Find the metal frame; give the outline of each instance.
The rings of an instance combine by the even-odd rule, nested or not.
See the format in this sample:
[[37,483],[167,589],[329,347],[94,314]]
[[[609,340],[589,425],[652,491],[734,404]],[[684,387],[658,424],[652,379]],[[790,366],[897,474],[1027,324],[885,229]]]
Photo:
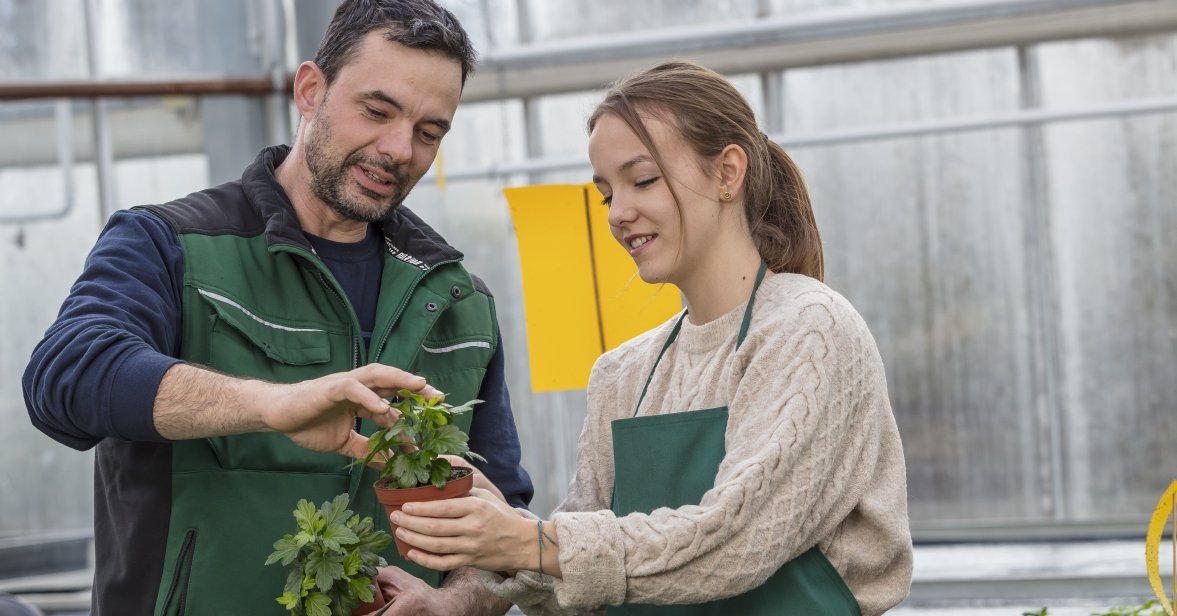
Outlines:
[[[1029,109],[1005,113],[938,120],[875,125],[801,133],[774,133],[767,136],[787,148],[816,147],[894,139],[933,136],[941,134],[968,132],[1042,125],[1056,123],[1177,112],[1177,97],[1156,97],[1130,100],[1072,109]],[[504,179],[519,174],[530,174],[588,168],[588,159],[583,157],[548,157],[477,168],[449,169],[444,172],[447,181]],[[432,170],[421,182],[435,181]]]
[[[600,89],[617,77],[667,57],[686,57],[725,73],[752,73],[808,66],[865,61],[1098,36],[1122,36],[1177,30],[1177,3],[1167,0],[994,0],[857,11],[852,14],[798,19],[777,17],[746,22],[640,32],[564,42],[537,43],[488,52],[465,87],[464,103]],[[178,79],[128,79],[81,81],[0,82],[0,100],[61,97],[138,96],[173,94],[258,94],[289,90],[291,75],[270,74],[249,76],[208,76]]]

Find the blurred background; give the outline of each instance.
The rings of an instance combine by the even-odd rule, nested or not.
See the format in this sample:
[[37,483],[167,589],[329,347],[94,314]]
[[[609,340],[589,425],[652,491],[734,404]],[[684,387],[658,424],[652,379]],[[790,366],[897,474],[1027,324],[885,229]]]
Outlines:
[[[444,147],[444,159],[406,202],[459,248],[496,294],[525,465],[536,482],[535,513],[546,515],[564,495],[586,406],[584,391],[531,394],[518,253],[502,187],[589,180],[584,121],[609,81],[668,57],[694,59],[727,75],[751,101],[767,134],[784,145],[806,172],[825,246],[828,282],[860,310],[878,340],[907,457],[911,519],[918,552],[912,597],[896,613],[997,614],[1050,605],[1052,614],[1089,613],[1095,607],[1147,599],[1143,549],[1148,518],[1177,470],[1177,34],[1177,1],[1164,0],[442,0],[465,25],[483,56]],[[34,344],[50,324],[107,217],[116,209],[166,200],[237,177],[263,145],[291,141],[293,116],[285,89],[292,68],[312,56],[336,3],[328,0],[0,0],[0,592],[19,594],[48,613],[86,613],[91,562],[92,454],[60,446],[29,426],[19,379]]]

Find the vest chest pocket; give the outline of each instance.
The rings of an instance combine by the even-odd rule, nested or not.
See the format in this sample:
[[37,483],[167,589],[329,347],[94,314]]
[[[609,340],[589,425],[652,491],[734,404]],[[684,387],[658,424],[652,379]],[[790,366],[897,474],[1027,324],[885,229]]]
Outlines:
[[331,335],[326,329],[305,324],[285,322],[260,314],[237,300],[215,292],[199,289],[200,296],[212,310],[208,362],[211,367],[234,375],[255,377],[280,382],[292,382],[320,376],[326,372],[323,365],[331,360]]
[[[351,344],[347,332],[332,332],[309,323],[275,319],[241,301],[217,292],[199,289],[200,296],[211,310],[205,312],[209,322],[207,363],[209,367],[234,376],[261,378],[270,382],[289,383],[319,377],[336,370],[331,364],[333,342],[340,348]],[[340,457],[320,454],[301,449],[280,434],[254,433],[204,439],[216,460],[215,465],[222,469],[272,470],[339,474],[346,473]],[[343,370],[350,369],[350,358],[344,354],[336,358],[344,362]]]
[[434,341],[427,338],[422,344],[411,369],[414,373],[424,376],[431,385],[450,395],[446,400],[453,404],[460,404],[476,396],[493,353],[492,342],[482,337],[473,337],[465,339]]

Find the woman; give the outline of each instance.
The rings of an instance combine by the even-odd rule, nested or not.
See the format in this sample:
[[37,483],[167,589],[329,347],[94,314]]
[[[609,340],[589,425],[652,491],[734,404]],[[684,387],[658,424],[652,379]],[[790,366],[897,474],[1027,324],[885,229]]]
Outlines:
[[402,538],[417,547],[408,558],[433,569],[470,565],[500,573],[490,586],[529,613],[556,613],[610,606],[610,614],[880,614],[907,595],[912,563],[902,450],[876,345],[861,317],[843,297],[824,285],[820,238],[801,174],[783,150],[760,133],[748,104],[722,76],[702,67],[678,62],[662,64],[615,84],[589,119],[589,155],[614,236],[634,259],[643,281],[677,285],[688,307],[680,315],[599,358],[588,386],[589,414],[579,441],[577,468],[566,499],[548,521],[530,520],[481,489],[457,501],[409,504],[396,519]]

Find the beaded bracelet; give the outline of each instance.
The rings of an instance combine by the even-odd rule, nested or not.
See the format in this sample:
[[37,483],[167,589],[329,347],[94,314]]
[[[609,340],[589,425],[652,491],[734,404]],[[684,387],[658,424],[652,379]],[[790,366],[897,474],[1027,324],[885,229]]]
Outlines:
[[543,560],[544,540],[545,538],[554,545],[559,545],[556,541],[543,530],[543,519],[537,521],[537,541],[539,548],[539,565],[538,570],[541,576],[544,575],[543,568]]

